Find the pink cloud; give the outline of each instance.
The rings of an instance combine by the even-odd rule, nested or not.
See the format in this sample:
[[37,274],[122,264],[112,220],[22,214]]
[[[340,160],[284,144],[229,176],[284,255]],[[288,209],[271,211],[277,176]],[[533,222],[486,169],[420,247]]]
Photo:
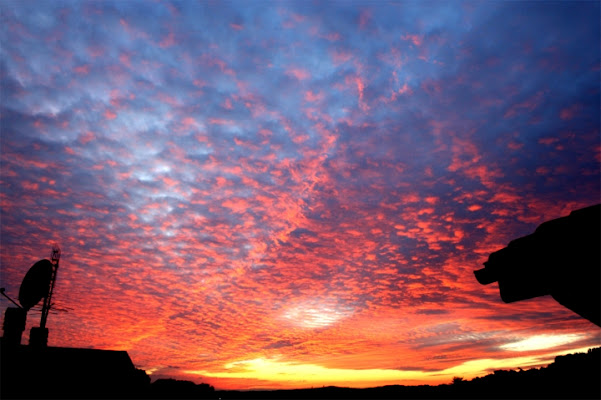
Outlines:
[[122,52],[119,56],[119,58],[120,62],[130,68],[131,68],[131,64],[130,55]]
[[181,103],[179,99],[166,93],[161,92],[157,94],[157,98],[162,102],[168,104],[172,106],[177,106],[181,105]]
[[559,116],[563,121],[568,121],[576,117],[579,113],[581,109],[582,108],[580,104],[574,104],[570,106],[562,109],[561,108]]
[[175,43],[175,35],[171,32],[161,40],[158,45],[160,46],[158,47],[165,48],[172,47]]
[[510,191],[503,191],[497,193],[491,198],[490,202],[512,203],[518,202],[522,200],[522,197],[519,195]]
[[251,206],[245,199],[239,198],[232,198],[226,200],[222,202],[222,206],[229,209],[233,212],[237,214],[242,214],[246,212]]
[[359,99],[362,100],[363,100],[363,94],[365,86],[363,81],[360,77],[356,77],[355,80],[355,82],[357,86],[357,90],[359,94]]
[[108,120],[114,120],[117,116],[117,114],[110,110],[106,110],[104,113],[104,117]]
[[363,111],[369,110],[369,106],[365,103],[364,98],[365,83],[363,79],[359,76],[352,76],[350,75],[345,78],[346,85],[356,88],[357,93],[358,97],[358,102],[359,108]]
[[278,14],[282,16],[283,18],[282,26],[287,29],[291,29],[296,27],[300,24],[307,20],[307,17],[303,15],[294,13],[287,10],[282,9],[278,9]]
[[125,32],[131,37],[136,39],[140,38],[144,39],[148,39],[148,35],[147,33],[136,28],[131,26],[129,22],[126,20],[122,18],[121,20],[120,18],[120,24]]
[[170,187],[173,187],[178,185],[178,181],[174,179],[167,177],[163,177],[162,181],[166,185]]
[[551,145],[555,143],[559,142],[559,138],[553,137],[549,137],[545,138],[540,138],[538,141],[538,143],[546,145]]
[[520,150],[524,145],[523,143],[519,143],[514,141],[511,141],[507,143],[507,147],[511,150]]
[[86,64],[74,68],[74,72],[80,75],[86,75],[88,74],[90,70],[90,66],[87,64]]
[[312,92],[314,91],[308,91],[306,92],[305,93],[305,100],[308,102],[317,102],[322,100],[324,96],[322,92],[314,93]]
[[335,32],[331,33],[326,34],[328,35],[323,36],[321,36],[331,42],[340,40],[341,36],[338,32]]
[[215,178],[215,179],[217,186],[220,187],[231,186],[232,184],[232,182],[221,176],[219,176]]
[[300,81],[306,80],[306,79],[310,78],[310,73],[307,71],[303,69],[299,68],[291,68],[286,71],[286,74],[294,77],[295,78]]
[[23,181],[22,183],[21,181],[21,186],[25,189],[29,191],[37,191],[39,188],[39,184],[34,182]]
[[182,125],[188,128],[196,125],[197,123],[195,119],[191,117],[185,117],[182,121]]
[[430,204],[435,204],[440,200],[439,197],[433,196],[429,196],[424,198],[425,201]]
[[513,105],[505,112],[504,117],[505,119],[512,118],[520,113],[525,112],[531,112],[535,110],[540,104],[544,98],[544,91],[540,91],[535,94],[524,101]]
[[410,41],[416,46],[421,46],[423,43],[423,35],[413,34],[412,34],[401,35],[401,39],[406,41]]
[[209,124],[216,125],[233,125],[234,123],[234,121],[225,119],[215,118],[210,118],[209,120]]
[[407,83],[404,83],[404,84],[398,91],[399,94],[412,94],[413,92],[411,88],[409,87]]
[[350,60],[353,56],[351,52],[349,52],[341,50],[334,50],[330,52],[330,53],[332,60],[335,65],[339,65],[344,63]]
[[94,59],[105,55],[106,51],[104,47],[96,45],[92,45],[87,48],[87,50],[88,54]]

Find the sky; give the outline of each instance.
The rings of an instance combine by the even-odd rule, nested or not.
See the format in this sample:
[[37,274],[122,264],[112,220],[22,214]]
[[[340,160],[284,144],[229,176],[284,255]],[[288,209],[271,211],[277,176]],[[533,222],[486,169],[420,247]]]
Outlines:
[[[50,346],[127,350],[135,365],[155,378],[170,377],[208,383],[219,389],[296,388],[330,385],[360,387],[450,383],[454,375],[469,379],[499,369],[547,365],[555,356],[601,345],[600,328],[546,297],[504,305],[496,284],[481,286],[472,275],[492,253],[519,237],[532,233],[540,223],[601,202],[600,77],[600,2],[284,1],[175,2],[133,1],[39,2],[0,0],[0,227],[1,285],[15,299],[25,272],[57,243],[63,250],[54,293],[55,310],[48,318]],[[27,343],[30,327],[39,325],[39,306],[29,312],[23,343]],[[2,298],[0,313],[12,304]]]

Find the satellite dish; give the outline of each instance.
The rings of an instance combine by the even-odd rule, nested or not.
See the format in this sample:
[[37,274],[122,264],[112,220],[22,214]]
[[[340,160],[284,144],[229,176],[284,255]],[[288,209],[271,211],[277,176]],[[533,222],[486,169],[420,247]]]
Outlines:
[[20,287],[19,294],[19,302],[25,310],[28,310],[37,304],[40,300],[48,295],[53,271],[53,265],[49,259],[42,259],[34,264],[29,270],[25,276]]

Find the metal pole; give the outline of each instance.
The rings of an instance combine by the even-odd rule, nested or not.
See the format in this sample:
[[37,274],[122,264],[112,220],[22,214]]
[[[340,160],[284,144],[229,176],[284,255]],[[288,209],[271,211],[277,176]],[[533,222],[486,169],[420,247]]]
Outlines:
[[51,301],[57,273],[61,252],[60,248],[55,244],[52,249],[51,257],[51,261],[53,266],[49,290],[48,295],[44,299],[41,318],[40,327],[41,329],[45,329],[48,313],[50,309],[51,305]]

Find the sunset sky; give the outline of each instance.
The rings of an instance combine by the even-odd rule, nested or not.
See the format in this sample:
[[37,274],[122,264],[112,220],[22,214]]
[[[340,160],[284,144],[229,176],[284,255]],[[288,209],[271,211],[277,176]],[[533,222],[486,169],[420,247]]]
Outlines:
[[[161,2],[147,1],[0,1],[1,286],[16,299],[22,278],[34,262],[49,257],[52,243],[58,243],[63,251],[54,296],[57,312],[49,316],[49,345],[127,350],[135,365],[155,378],[170,377],[209,383],[219,389],[290,388],[331,385],[361,387],[395,384],[449,383],[455,375],[470,378],[498,369],[546,365],[557,355],[601,346],[601,329],[547,297],[511,304],[501,302],[497,285],[481,286],[472,275],[492,253],[546,221],[601,201],[600,80],[600,2],[302,1]],[[40,307],[29,312],[23,343],[28,343],[29,328],[39,325]],[[2,297],[0,313],[12,304]]]

